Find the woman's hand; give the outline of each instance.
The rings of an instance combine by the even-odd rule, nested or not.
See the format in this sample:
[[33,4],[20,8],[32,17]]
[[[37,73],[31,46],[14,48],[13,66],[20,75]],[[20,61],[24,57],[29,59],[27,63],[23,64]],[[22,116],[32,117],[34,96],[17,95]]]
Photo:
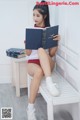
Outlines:
[[33,51],[29,49],[25,49],[25,54],[29,56],[32,52]]
[[54,37],[53,35],[53,40],[60,40],[61,39],[60,35],[55,35]]
[[29,56],[32,52],[32,50],[28,49],[26,49],[26,40],[24,40],[25,48],[25,54]]

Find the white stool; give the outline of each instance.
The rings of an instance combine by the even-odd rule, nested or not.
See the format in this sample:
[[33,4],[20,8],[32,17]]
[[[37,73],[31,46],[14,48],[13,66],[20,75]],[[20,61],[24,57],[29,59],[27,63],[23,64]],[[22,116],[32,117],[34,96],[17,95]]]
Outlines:
[[27,73],[27,78],[28,90],[28,97],[29,99],[30,91],[30,84],[33,77],[32,77],[28,74]]
[[[79,94],[65,79],[58,73],[57,72],[53,72],[52,75],[54,83],[56,81],[58,85],[59,83],[59,88],[61,92],[61,95],[59,97],[55,97],[51,96],[46,87],[46,84],[44,76],[40,86],[39,91],[43,97],[47,104],[47,112],[48,120],[54,120],[54,107],[55,105],[72,104],[77,103],[76,107],[74,107],[74,111],[75,111],[74,113],[76,117],[75,116],[74,120],[80,120],[80,118],[79,113],[76,112],[77,109],[78,111],[79,112],[80,95]],[[29,98],[30,90],[30,84],[32,77],[28,74],[28,96]]]

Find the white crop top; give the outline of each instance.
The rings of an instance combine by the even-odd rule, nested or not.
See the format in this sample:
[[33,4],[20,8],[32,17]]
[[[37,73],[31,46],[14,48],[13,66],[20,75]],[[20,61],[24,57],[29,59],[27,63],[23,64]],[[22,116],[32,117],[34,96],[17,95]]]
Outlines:
[[[32,50],[31,54],[28,56],[27,55],[27,60],[35,59],[39,59],[38,52],[38,50]],[[48,49],[45,49],[45,50],[49,55],[49,53]]]

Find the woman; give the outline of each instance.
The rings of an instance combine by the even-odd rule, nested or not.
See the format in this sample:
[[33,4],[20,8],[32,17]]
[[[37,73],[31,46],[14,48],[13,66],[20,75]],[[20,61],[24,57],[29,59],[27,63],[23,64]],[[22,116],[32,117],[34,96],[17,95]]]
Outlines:
[[[28,116],[28,120],[36,120],[35,111],[34,105],[36,98],[37,93],[39,89],[40,83],[42,79],[43,76],[45,76],[46,80],[46,84],[47,88],[51,95],[56,96],[60,95],[59,94],[59,91],[56,86],[56,85],[57,84],[52,82],[51,72],[53,69],[55,65],[55,61],[51,58],[55,56],[57,49],[57,47],[53,47],[55,48],[51,48],[46,50],[42,48],[40,48],[37,50],[28,50],[27,48],[26,53],[28,57],[28,65],[27,63],[28,73],[29,75],[33,76],[33,78],[31,82],[30,89],[30,94],[28,102],[29,102],[28,105],[27,112]],[[34,27],[42,27],[40,28],[48,27],[50,26],[49,17],[49,10],[48,5],[35,5],[33,9],[33,19],[35,23]],[[59,35],[55,35],[53,38],[53,40],[60,40],[60,36]],[[46,1],[41,1],[44,2]]]

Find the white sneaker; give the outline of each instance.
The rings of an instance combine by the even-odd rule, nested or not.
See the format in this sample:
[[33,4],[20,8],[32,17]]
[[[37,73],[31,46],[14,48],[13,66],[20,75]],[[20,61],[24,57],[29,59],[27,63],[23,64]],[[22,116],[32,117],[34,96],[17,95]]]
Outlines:
[[36,117],[35,113],[35,109],[30,109],[32,110],[27,109],[26,111],[27,111],[28,120],[37,120]]
[[47,88],[51,95],[55,97],[59,96],[60,94],[59,89],[58,91],[58,87],[56,83],[51,83],[53,84],[49,83],[51,84],[46,83]]

